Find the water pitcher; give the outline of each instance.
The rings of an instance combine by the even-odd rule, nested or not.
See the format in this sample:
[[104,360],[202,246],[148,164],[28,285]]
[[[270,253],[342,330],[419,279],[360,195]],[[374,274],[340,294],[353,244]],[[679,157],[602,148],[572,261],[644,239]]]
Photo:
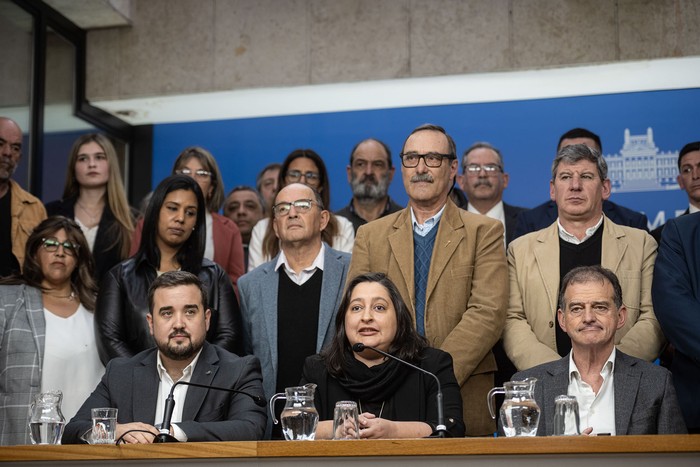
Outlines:
[[274,404],[277,399],[285,399],[286,403],[280,417],[282,426],[282,431],[286,440],[314,440],[319,416],[314,404],[314,395],[316,384],[310,383],[303,386],[285,388],[285,392],[273,395],[270,400],[270,411],[274,424],[279,423],[275,416]]
[[61,412],[62,392],[58,390],[37,394],[31,404],[30,413],[29,427],[31,439],[34,444],[60,444],[61,439],[65,423],[65,419]]
[[535,378],[528,378],[523,381],[515,381],[505,382],[503,387],[497,387],[490,390],[487,397],[490,412],[493,419],[497,418],[494,407],[496,394],[504,394],[505,398],[500,410],[500,419],[504,432],[507,437],[519,436],[536,436],[540,413],[540,409],[534,398]]

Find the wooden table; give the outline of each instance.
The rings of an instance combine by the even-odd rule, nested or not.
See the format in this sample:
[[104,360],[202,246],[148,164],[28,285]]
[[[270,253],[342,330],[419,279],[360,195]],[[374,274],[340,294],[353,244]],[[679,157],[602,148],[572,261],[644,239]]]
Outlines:
[[422,439],[400,440],[318,441],[294,442],[276,441],[242,442],[183,443],[151,445],[89,446],[85,445],[0,447],[0,464],[25,466],[53,464],[58,465],[109,465],[118,461],[124,465],[144,466],[165,465],[219,465],[254,466],[295,465],[306,467],[325,465],[341,466],[376,465],[401,467],[416,466],[522,466],[543,467],[551,465],[598,467],[605,465],[640,467],[700,466],[700,435],[684,435],[660,436],[501,438]]

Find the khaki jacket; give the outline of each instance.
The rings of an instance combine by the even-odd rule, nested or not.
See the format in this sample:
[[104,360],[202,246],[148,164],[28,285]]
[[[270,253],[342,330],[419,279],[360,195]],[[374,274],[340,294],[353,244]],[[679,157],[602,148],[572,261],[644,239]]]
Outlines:
[[[487,391],[493,386],[493,376],[496,366],[491,349],[499,338],[504,324],[508,293],[507,272],[503,242],[503,225],[498,221],[460,209],[449,199],[440,222],[431,261],[426,294],[425,324],[426,336],[432,346],[448,352],[453,357],[455,375],[461,388],[464,410],[464,419],[468,436],[487,435],[494,432],[495,426],[488,413],[486,402]],[[413,232],[410,207],[361,226],[358,230],[353,251],[348,281],[360,274],[370,272],[384,272],[395,284],[415,319],[415,290]]]
[[11,205],[11,218],[12,252],[17,259],[21,267],[23,267],[26,243],[34,228],[47,217],[46,211],[40,200],[24,190],[14,181],[10,179]]
[[[508,247],[508,257],[510,284],[510,297],[506,323],[503,335],[504,348],[510,359],[520,371],[561,358],[556,350],[557,303],[560,279],[559,266],[559,239],[557,222],[550,226],[516,239]],[[658,356],[664,340],[659,324],[654,314],[651,297],[651,287],[657,244],[648,233],[636,228],[617,225],[605,217],[603,227],[601,266],[613,271],[619,279],[623,294],[623,302],[627,309],[627,321],[623,328],[617,331],[615,341],[618,348],[629,355],[648,361],[654,360]]]

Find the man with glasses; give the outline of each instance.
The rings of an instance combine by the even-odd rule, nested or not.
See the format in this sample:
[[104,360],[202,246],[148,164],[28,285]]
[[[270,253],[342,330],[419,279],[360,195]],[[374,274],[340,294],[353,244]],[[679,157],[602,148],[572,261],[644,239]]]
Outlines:
[[346,169],[348,180],[352,188],[353,196],[348,206],[334,213],[350,220],[356,233],[359,226],[376,219],[403,209],[388,196],[388,188],[392,181],[395,171],[391,159],[391,152],[386,144],[373,138],[369,138],[358,143],[351,151],[350,162]]
[[507,268],[505,259],[502,224],[496,220],[459,209],[448,196],[459,167],[454,142],[441,126],[424,125],[415,129],[405,141],[401,155],[403,183],[409,198],[408,208],[361,226],[358,230],[348,278],[367,272],[383,272],[394,282],[414,317],[418,332],[426,337],[431,345],[450,353],[453,359],[455,375],[460,386],[464,405],[464,417],[468,436],[486,436],[496,431],[484,401],[493,384],[496,365],[491,349],[501,335],[507,304]]
[[[349,254],[334,250],[322,241],[321,233],[328,223],[330,214],[323,205],[321,197],[315,190],[305,184],[293,183],[284,187],[277,195],[273,207],[273,229],[280,241],[281,252],[272,260],[263,264],[240,278],[239,289],[244,328],[244,351],[261,359],[265,395],[268,399],[274,394],[299,383],[305,358],[319,352],[333,337],[335,316],[341,300],[350,260]],[[281,439],[280,425],[276,425],[272,438]],[[270,438],[272,426],[269,422],[266,437]],[[281,404],[277,409],[278,418],[282,408]]]
[[22,131],[17,123],[7,117],[0,117],[0,278],[20,271],[24,260],[26,242],[33,229],[46,217],[46,211],[41,201],[24,190],[11,178],[21,158],[22,152]]
[[570,338],[573,349],[561,358],[515,375],[514,379],[536,378],[535,398],[541,410],[537,436],[550,436],[554,434],[555,398],[561,395],[576,396],[580,418],[579,427],[566,427],[566,434],[576,434],[575,428],[583,434],[604,435],[683,434],[687,432],[684,424],[670,372],[664,368],[630,356],[616,348],[616,335],[625,325],[630,313],[623,301],[623,291],[616,275],[608,269],[597,266],[586,266],[573,269],[563,278],[556,315],[557,324]]
[[505,241],[506,247],[513,238],[517,217],[525,208],[509,205],[503,201],[503,191],[507,188],[509,181],[509,175],[504,170],[503,160],[500,151],[489,143],[477,142],[465,151],[462,159],[463,175],[458,178],[458,183],[467,196],[468,201],[467,210],[472,213],[485,215],[491,218],[499,220],[505,227]]
[[619,276],[627,312],[625,323],[616,332],[615,343],[624,353],[652,362],[659,354],[664,338],[654,313],[651,298],[651,285],[657,244],[648,233],[640,229],[615,224],[603,212],[603,201],[610,196],[611,183],[607,176],[607,164],[598,151],[584,144],[575,144],[561,149],[553,162],[549,196],[557,204],[558,218],[551,226],[515,239],[508,247],[508,261],[510,272],[510,299],[503,337],[504,347],[509,358],[520,371],[567,356],[571,349],[571,338],[556,324],[557,304],[557,293],[562,278],[575,267],[601,265],[611,270]]

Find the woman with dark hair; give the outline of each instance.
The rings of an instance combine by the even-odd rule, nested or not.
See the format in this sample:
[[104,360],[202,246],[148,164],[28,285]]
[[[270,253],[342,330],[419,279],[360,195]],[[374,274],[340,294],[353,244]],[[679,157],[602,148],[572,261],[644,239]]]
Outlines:
[[30,404],[37,393],[58,389],[63,393],[62,411],[67,420],[73,417],[102,377],[104,368],[98,357],[95,339],[93,317],[96,289],[93,277],[93,260],[81,228],[73,221],[61,216],[52,216],[40,223],[33,231],[26,244],[24,262],[21,275],[3,279],[0,283],[0,418],[0,445],[30,444],[28,425]]
[[353,351],[353,345],[360,343],[384,351],[435,374],[440,381],[443,394],[444,417],[448,434],[457,437],[464,436],[465,426],[462,420],[462,402],[459,387],[453,372],[452,359],[448,353],[428,346],[427,340],[416,332],[412,317],[394,284],[383,273],[368,273],[354,278],[349,283],[336,317],[336,333],[329,346],[319,355],[308,357],[305,363],[301,384],[316,383],[315,401],[320,420],[315,438],[331,438],[335,403],[342,400],[356,401],[359,409],[360,434],[361,438],[413,438],[430,436],[435,430],[438,422],[436,400],[437,382],[431,377],[367,348],[360,352]]
[[191,178],[180,174],[165,178],[155,190],[145,214],[142,238],[139,249],[135,256],[121,263],[108,272],[101,285],[97,300],[96,321],[99,339],[98,344],[101,359],[105,363],[114,357],[129,357],[154,346],[145,317],[149,312],[148,289],[157,276],[167,271],[184,270],[197,275],[207,290],[208,307],[212,312],[206,340],[238,354],[240,345],[240,310],[229,278],[225,271],[215,263],[203,257],[205,245],[205,203],[199,185]]
[[[279,174],[279,190],[291,183],[303,183],[320,193],[325,207],[329,210],[330,204],[330,183],[325,164],[320,156],[311,149],[297,149],[288,155],[283,164]],[[248,267],[249,271],[276,256],[280,252],[279,241],[272,227],[273,211],[270,208],[270,215],[260,220],[253,229],[249,245],[248,260]],[[331,213],[328,224],[322,233],[322,240],[335,250],[351,253],[354,242],[354,229],[351,222],[345,218]]]
[[102,134],[91,133],[80,136],[73,144],[67,166],[65,185],[62,200],[54,201],[46,205],[48,215],[62,215],[75,220],[82,230],[87,240],[90,252],[100,252],[94,257],[95,267],[95,278],[99,282],[109,269],[129,256],[131,237],[134,227],[134,219],[124,191],[116,150],[108,138]]
[[[209,151],[200,147],[188,147],[180,153],[173,165],[172,175],[179,174],[191,177],[198,183],[204,196],[207,207],[205,211],[205,219],[206,231],[204,257],[220,265],[228,274],[236,290],[238,278],[244,273],[244,258],[241,234],[236,224],[231,220],[218,213],[224,201],[224,190],[223,181],[218,166],[214,157]],[[131,251],[131,256],[137,252],[141,241],[143,222],[139,221],[134,234]]]

